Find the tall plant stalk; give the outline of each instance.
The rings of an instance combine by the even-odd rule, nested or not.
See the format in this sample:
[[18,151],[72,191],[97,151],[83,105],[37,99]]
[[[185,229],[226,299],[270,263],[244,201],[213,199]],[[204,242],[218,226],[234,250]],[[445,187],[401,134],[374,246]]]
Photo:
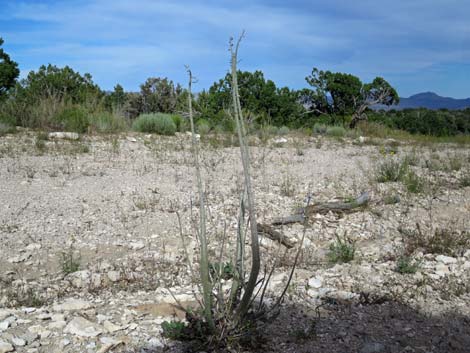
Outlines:
[[260,269],[260,259],[259,240],[257,226],[257,221],[255,209],[255,200],[251,182],[250,165],[250,157],[246,142],[246,131],[244,125],[243,115],[240,103],[237,76],[237,59],[239,46],[245,32],[243,32],[234,47],[232,39],[230,43],[232,83],[232,95],[234,115],[236,123],[240,146],[241,157],[243,168],[244,180],[246,191],[246,200],[250,225],[251,241],[251,249],[252,263],[249,277],[239,306],[236,313],[237,322],[243,320],[249,308],[254,290],[256,286]]
[[197,140],[195,134],[192,106],[192,88],[193,78],[192,73],[189,67],[186,68],[189,76],[188,93],[188,101],[189,115],[192,137],[192,151],[194,159],[199,197],[199,231],[200,253],[200,271],[203,295],[203,309],[205,319],[209,326],[210,330],[214,330],[214,323],[212,313],[212,288],[209,276],[209,266],[207,246],[206,224],[205,201],[199,158],[199,149]]

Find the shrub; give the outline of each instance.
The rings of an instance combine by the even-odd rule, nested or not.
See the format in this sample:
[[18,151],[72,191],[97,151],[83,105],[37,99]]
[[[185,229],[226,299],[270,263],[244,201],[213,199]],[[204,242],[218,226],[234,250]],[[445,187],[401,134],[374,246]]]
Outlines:
[[2,136],[6,134],[15,132],[16,130],[15,126],[10,125],[1,121],[0,122],[0,136]]
[[332,127],[328,127],[326,131],[326,135],[334,137],[344,137],[346,133],[346,129],[344,127],[338,126],[330,126]]
[[88,114],[86,110],[79,106],[71,106],[63,109],[56,114],[53,119],[57,127],[65,131],[77,132],[78,133],[83,133],[87,132],[89,124]]
[[210,130],[210,126],[207,120],[203,119],[199,119],[197,123],[197,131],[202,135],[203,135],[207,134]]
[[421,264],[421,262],[415,260],[409,256],[401,256],[397,261],[396,268],[395,266],[395,271],[402,274],[412,274],[416,273],[419,268]]
[[186,326],[183,322],[175,321],[164,321],[161,326],[163,331],[162,333],[163,337],[169,338],[175,340],[184,340],[185,336],[186,336],[184,333]]
[[389,194],[384,197],[384,203],[387,205],[400,203],[400,199],[399,195],[394,193],[395,194]]
[[92,115],[91,124],[96,131],[103,133],[114,133],[126,130],[128,126],[124,118],[115,114],[108,112],[100,112]]
[[470,170],[466,170],[468,171],[464,171],[460,177],[459,180],[460,187],[466,187],[470,186]]
[[440,254],[451,256],[462,256],[466,249],[470,248],[470,232],[466,231],[456,231],[443,228],[439,228],[432,230],[426,232],[422,230],[420,225],[416,223],[416,229],[399,229],[403,237],[403,241],[405,246],[406,254],[410,254],[419,249],[425,253]]
[[455,155],[453,156],[449,156],[449,169],[452,171],[458,171],[462,168],[463,164],[462,157],[458,156],[459,155]]
[[421,193],[424,189],[424,184],[425,186],[424,180],[420,177],[414,172],[413,171],[409,171],[404,178],[404,183],[409,193]]
[[404,161],[396,160],[397,159],[388,158],[381,162],[376,168],[375,173],[375,177],[377,181],[381,183],[388,182],[394,182],[401,181],[405,177],[409,170],[408,164]]
[[283,125],[280,129],[279,127],[278,134],[281,135],[287,135],[289,132],[290,131],[288,127],[284,126]]
[[313,132],[317,134],[326,134],[327,130],[328,129],[326,125],[318,123],[315,123],[313,127]]
[[171,116],[167,114],[161,113],[152,113],[150,114],[143,114],[138,117],[134,122],[132,126],[133,130],[141,132],[156,133],[162,135],[174,135],[176,131],[176,126]]
[[355,255],[355,245],[353,241],[347,238],[342,239],[337,235],[335,242],[330,245],[328,254],[326,255],[331,263],[345,263],[349,262],[353,260]]
[[180,132],[182,132],[184,129],[184,122],[183,118],[179,115],[175,114],[174,113],[171,117],[176,127],[176,130]]

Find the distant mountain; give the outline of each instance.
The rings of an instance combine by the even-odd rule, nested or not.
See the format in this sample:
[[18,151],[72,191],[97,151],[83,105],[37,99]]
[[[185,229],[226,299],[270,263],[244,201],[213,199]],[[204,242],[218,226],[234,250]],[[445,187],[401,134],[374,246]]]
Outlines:
[[400,101],[398,105],[388,107],[380,105],[373,107],[376,109],[387,109],[385,110],[395,109],[399,110],[409,108],[425,108],[434,110],[439,109],[459,110],[460,109],[470,108],[470,98],[466,99],[456,99],[448,97],[444,97],[440,96],[435,93],[431,92],[426,92],[413,95],[408,98],[400,98]]

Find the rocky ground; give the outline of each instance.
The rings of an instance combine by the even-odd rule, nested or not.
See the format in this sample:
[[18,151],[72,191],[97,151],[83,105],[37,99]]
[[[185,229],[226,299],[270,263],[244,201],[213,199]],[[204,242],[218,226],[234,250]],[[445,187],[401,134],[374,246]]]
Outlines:
[[[183,239],[191,259],[197,257],[197,245],[193,230],[197,216],[195,180],[188,135],[163,137],[130,133],[118,136],[88,136],[75,141],[24,130],[16,135],[0,136],[0,352],[134,352],[181,351],[182,347],[161,337],[161,323],[183,315],[171,306],[174,300],[169,290],[183,303],[193,303],[193,278],[185,263]],[[314,202],[349,200],[367,190],[371,198],[368,206],[350,214],[316,214],[310,218],[299,264],[280,317],[262,328],[263,341],[251,351],[282,352],[469,352],[470,338],[470,153],[468,147],[453,145],[416,145],[392,140],[345,139],[293,136],[252,139],[252,166],[259,222],[269,224],[274,218],[289,215],[311,195]],[[201,141],[204,179],[208,203],[210,250],[213,258],[225,234],[232,240],[235,233],[242,180],[239,152],[229,137],[205,136]],[[279,264],[269,288],[271,295],[281,292],[296,250],[288,250],[263,236],[262,241],[263,260],[267,264]],[[378,183],[377,174],[384,162],[407,160],[416,176],[417,190],[405,182]],[[355,252],[352,261],[333,260],[331,246],[339,241]],[[302,224],[279,226],[279,231],[298,246],[303,232]]]

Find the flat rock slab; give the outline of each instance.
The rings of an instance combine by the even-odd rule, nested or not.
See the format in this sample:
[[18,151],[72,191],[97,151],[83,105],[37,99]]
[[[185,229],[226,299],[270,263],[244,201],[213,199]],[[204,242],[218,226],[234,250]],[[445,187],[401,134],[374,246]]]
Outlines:
[[65,311],[71,311],[86,310],[92,307],[91,303],[88,302],[80,299],[70,299],[61,304],[57,304],[53,305],[53,310],[58,312]]
[[14,352],[14,347],[10,344],[6,342],[2,341],[0,341],[0,353]]
[[84,337],[95,337],[99,335],[103,332],[101,328],[96,324],[89,321],[81,317],[76,317],[68,324],[64,330],[65,333],[73,334],[77,336]]

